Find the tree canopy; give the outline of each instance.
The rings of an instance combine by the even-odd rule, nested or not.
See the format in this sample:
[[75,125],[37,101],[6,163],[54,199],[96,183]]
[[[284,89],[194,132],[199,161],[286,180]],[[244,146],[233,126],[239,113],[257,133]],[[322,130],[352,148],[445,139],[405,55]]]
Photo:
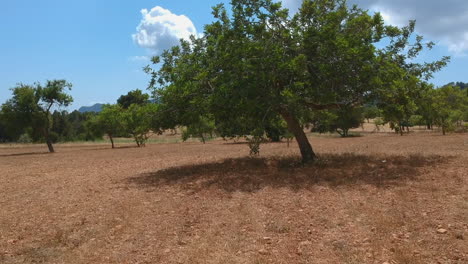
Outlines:
[[133,104],[142,105],[148,103],[149,97],[149,95],[144,93],[141,90],[137,89],[127,93],[126,95],[121,95],[117,101],[117,102],[122,108],[127,109]]
[[[371,99],[385,104],[389,94],[404,88],[409,89],[421,86],[422,82],[447,63],[447,56],[436,62],[419,64],[413,61],[424,47],[431,48],[433,44],[424,45],[422,37],[418,36],[411,42],[415,24],[413,20],[406,28],[385,25],[381,15],[377,13],[372,15],[356,6],[349,7],[345,0],[305,0],[297,13],[291,18],[281,4],[268,0],[233,0],[231,13],[221,4],[213,8],[214,22],[206,26],[202,37],[193,37],[188,41],[182,40],[180,46],[176,46],[153,59],[153,63],[162,65],[159,69],[145,68],[152,78],[149,86],[156,90],[162,113],[170,113],[172,125],[188,125],[208,116],[213,118],[217,127],[232,134],[262,136],[272,120],[283,119],[299,144],[303,162],[313,161],[315,155],[303,129],[303,125],[312,112],[333,109],[344,109],[360,105]],[[384,49],[376,46],[384,40],[389,43]]]

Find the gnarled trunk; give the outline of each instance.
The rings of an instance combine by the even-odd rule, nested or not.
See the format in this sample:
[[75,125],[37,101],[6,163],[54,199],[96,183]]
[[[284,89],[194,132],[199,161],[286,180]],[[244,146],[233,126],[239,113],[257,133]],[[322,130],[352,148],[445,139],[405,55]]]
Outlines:
[[281,109],[280,112],[281,115],[287,123],[288,129],[292,133],[293,133],[299,146],[302,158],[302,163],[308,163],[314,161],[316,157],[316,155],[313,150],[304,131],[296,117],[293,116],[289,111],[285,109]]

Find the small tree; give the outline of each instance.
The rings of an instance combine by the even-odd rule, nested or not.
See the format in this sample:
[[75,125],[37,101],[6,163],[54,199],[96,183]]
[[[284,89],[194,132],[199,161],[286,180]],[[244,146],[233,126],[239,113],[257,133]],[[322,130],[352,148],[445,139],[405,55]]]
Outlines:
[[362,112],[362,108],[359,108],[347,106],[339,109],[334,110],[322,111],[315,115],[312,121],[312,131],[322,133],[327,132],[338,133],[342,137],[348,137],[350,129],[359,127],[363,121]]
[[381,111],[380,110],[377,106],[373,105],[366,105],[365,107],[364,105],[362,112],[363,116],[367,121],[369,124],[370,119],[374,119],[380,116],[381,115]]
[[214,120],[207,117],[200,117],[198,122],[194,122],[185,128],[182,132],[182,137],[183,141],[185,141],[189,138],[191,137],[200,138],[204,145],[207,137],[212,138],[215,132],[215,125]]
[[156,115],[157,105],[153,104],[140,105],[136,104],[131,104],[129,108],[122,113],[124,131],[133,137],[138,147],[145,146],[145,144],[148,139],[151,129],[154,125],[154,122],[152,122],[152,118]]
[[382,115],[386,123],[390,123],[390,127],[395,130],[395,132],[403,136],[404,130],[408,125],[410,117],[414,114],[417,108],[416,102],[417,94],[420,92],[421,86],[418,79],[411,78],[411,81],[400,80],[394,81],[388,90],[381,93],[380,96],[381,100],[379,106],[382,110]]
[[445,135],[447,131],[453,130],[454,124],[458,122],[462,117],[463,119],[462,109],[467,108],[468,102],[467,97],[459,87],[445,86],[438,89],[435,89],[433,93],[433,102],[432,106],[435,112],[435,122],[442,130],[443,135]]
[[105,105],[100,113],[96,116],[91,119],[88,125],[90,129],[96,133],[100,133],[102,132],[106,134],[111,142],[112,148],[115,148],[114,141],[114,136],[118,135],[124,131],[123,113],[123,109],[118,105]]
[[362,112],[362,108],[358,107],[343,107],[335,111],[337,118],[334,125],[335,131],[342,137],[349,137],[349,130],[353,128],[358,128],[363,122]]
[[51,130],[52,124],[51,110],[55,107],[60,107],[67,106],[73,102],[73,98],[65,92],[67,90],[71,90],[72,85],[64,80],[53,80],[46,82],[45,86],[38,83],[31,85],[20,84],[16,87],[12,89],[13,97],[2,106],[2,111],[8,114],[9,116],[8,120],[18,127],[23,128],[31,127],[34,132],[39,133],[44,139],[48,146],[49,152],[54,152],[54,150]]

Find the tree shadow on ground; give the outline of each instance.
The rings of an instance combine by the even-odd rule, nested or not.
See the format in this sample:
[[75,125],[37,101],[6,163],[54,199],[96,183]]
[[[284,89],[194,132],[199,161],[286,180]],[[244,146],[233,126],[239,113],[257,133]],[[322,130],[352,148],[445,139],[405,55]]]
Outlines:
[[306,189],[318,184],[328,184],[332,186],[341,186],[363,184],[368,184],[383,188],[403,184],[409,180],[415,180],[421,173],[421,168],[428,167],[434,167],[447,161],[449,157],[416,155],[402,156],[386,156],[347,154],[326,154],[320,156],[319,160],[312,164],[303,166],[298,157],[248,158],[226,159],[218,162],[178,166],[140,175],[127,179],[127,183],[138,188],[156,189],[160,187],[177,185],[188,191],[195,192],[214,187],[229,192],[256,192],[266,187],[279,188],[290,188],[294,190]]
[[45,152],[28,152],[26,153],[18,153],[4,154],[0,154],[0,157],[16,157],[25,156],[42,155],[53,154],[55,153]]
[[125,146],[117,146],[114,148],[113,148],[109,145],[110,146],[105,145],[105,146],[93,148],[86,148],[83,150],[90,151],[109,151],[107,150],[115,151],[131,149],[144,148],[146,147],[139,147],[135,145],[136,146],[131,145]]

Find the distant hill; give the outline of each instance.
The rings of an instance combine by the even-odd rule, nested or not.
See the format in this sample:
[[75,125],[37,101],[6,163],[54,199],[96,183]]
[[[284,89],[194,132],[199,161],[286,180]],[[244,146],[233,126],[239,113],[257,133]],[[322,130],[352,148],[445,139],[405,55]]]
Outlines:
[[[97,104],[95,104],[91,106],[84,106],[79,108],[78,111],[82,113],[89,112],[94,112],[98,113],[102,111],[102,109],[105,104],[95,103]],[[158,103],[158,100],[154,99],[150,99],[149,98],[148,103]]]
[[84,106],[78,109],[78,111],[82,113],[89,112],[99,112],[101,111],[103,106],[104,106],[104,104],[100,104],[98,103],[91,106]]
[[468,83],[460,82],[452,82],[444,86],[456,86],[463,90],[467,88],[468,88]]

